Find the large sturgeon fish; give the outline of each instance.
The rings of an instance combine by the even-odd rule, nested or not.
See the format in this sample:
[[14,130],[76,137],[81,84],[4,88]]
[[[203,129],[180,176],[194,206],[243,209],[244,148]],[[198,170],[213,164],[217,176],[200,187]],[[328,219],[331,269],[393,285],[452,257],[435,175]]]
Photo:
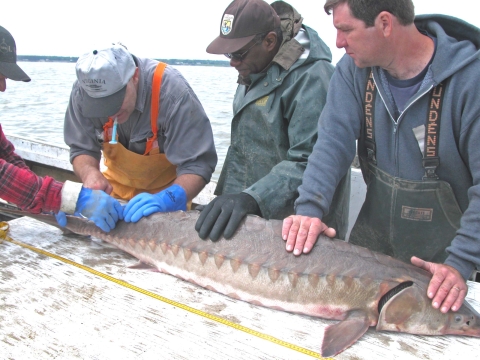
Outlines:
[[[443,335],[448,334],[480,337],[480,316],[466,301],[457,312],[442,313],[431,306],[431,301],[426,294],[431,275],[424,270],[382,254],[338,240],[333,240],[321,235],[311,253],[297,257],[285,251],[285,244],[281,236],[282,221],[276,220],[267,220],[254,216],[247,217],[232,239],[227,240],[223,238],[215,242],[201,240],[194,228],[199,211],[156,213],[135,223],[118,222],[115,228],[107,234],[87,220],[76,217],[68,217],[67,229],[78,234],[93,236],[112,244],[161,271],[230,297],[265,307],[327,319],[339,320],[339,322],[326,328],[321,346],[321,356],[334,356],[353,344],[373,325],[377,331],[384,330],[426,335]],[[55,219],[52,215],[32,215],[16,211],[17,214],[28,215],[57,227]]]

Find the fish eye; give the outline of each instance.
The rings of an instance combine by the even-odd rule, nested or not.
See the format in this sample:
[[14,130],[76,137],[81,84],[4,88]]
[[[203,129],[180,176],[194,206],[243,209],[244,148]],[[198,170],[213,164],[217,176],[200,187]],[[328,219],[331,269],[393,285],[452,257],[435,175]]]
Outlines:
[[455,316],[455,319],[454,319],[456,323],[460,323],[462,321],[462,317],[459,315]]

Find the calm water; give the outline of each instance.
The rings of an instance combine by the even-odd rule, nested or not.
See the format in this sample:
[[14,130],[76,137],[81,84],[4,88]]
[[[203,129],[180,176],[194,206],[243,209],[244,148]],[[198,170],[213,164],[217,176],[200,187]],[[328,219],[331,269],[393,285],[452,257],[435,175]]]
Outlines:
[[[28,83],[18,82],[7,80],[7,91],[0,94],[0,122],[5,133],[68,148],[63,139],[63,123],[72,85],[75,79],[75,63],[35,62],[23,62],[19,65],[31,77],[32,81]],[[187,66],[175,66],[187,80],[200,100],[211,122],[219,159],[215,173],[211,179],[217,181],[222,167],[230,139],[230,124],[232,116],[232,103],[236,85],[237,73],[235,69],[228,67]]]

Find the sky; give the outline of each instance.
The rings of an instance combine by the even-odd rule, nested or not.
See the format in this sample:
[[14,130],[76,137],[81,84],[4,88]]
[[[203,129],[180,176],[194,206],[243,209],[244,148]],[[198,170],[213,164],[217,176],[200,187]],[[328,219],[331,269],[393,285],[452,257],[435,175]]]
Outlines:
[[[60,0],[17,0],[15,1],[2,1],[0,16],[0,25],[7,29],[14,37],[17,45],[17,54],[24,55],[77,56],[90,51],[107,47],[113,43],[120,41],[134,54],[141,57],[159,58],[227,60],[223,56],[207,54],[205,50],[209,43],[219,35],[219,27],[224,10],[232,0],[155,0],[136,0],[132,1],[112,0],[82,0],[75,2]],[[335,43],[336,32],[332,24],[332,16],[328,16],[323,10],[324,0],[290,0],[289,3],[297,9],[304,19],[303,23],[316,30],[332,51],[334,65],[343,55],[345,50],[336,48]],[[480,28],[480,18],[472,6],[477,0],[414,0],[416,14],[438,13],[456,16]]]

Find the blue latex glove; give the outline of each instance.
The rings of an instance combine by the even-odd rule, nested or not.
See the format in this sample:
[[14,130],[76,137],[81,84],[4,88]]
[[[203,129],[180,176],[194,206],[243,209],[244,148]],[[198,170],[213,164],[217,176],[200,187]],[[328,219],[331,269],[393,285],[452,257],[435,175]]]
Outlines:
[[[101,190],[94,190],[82,187],[78,198],[74,215],[81,217],[85,217],[92,221],[100,228],[104,231],[108,232],[115,227],[117,221],[123,219],[123,209],[120,203],[115,199]],[[64,212],[59,212],[55,216],[59,225],[63,227],[67,225],[67,220]]]
[[61,227],[65,227],[67,225],[67,221],[65,212],[61,211],[59,211],[56,215],[55,213],[55,217],[57,221],[57,222]]
[[126,222],[137,222],[143,217],[148,216],[156,212],[168,212],[180,210],[186,211],[187,196],[185,190],[180,186],[175,184],[156,194],[144,193],[139,194],[130,200],[124,209],[123,215]]

